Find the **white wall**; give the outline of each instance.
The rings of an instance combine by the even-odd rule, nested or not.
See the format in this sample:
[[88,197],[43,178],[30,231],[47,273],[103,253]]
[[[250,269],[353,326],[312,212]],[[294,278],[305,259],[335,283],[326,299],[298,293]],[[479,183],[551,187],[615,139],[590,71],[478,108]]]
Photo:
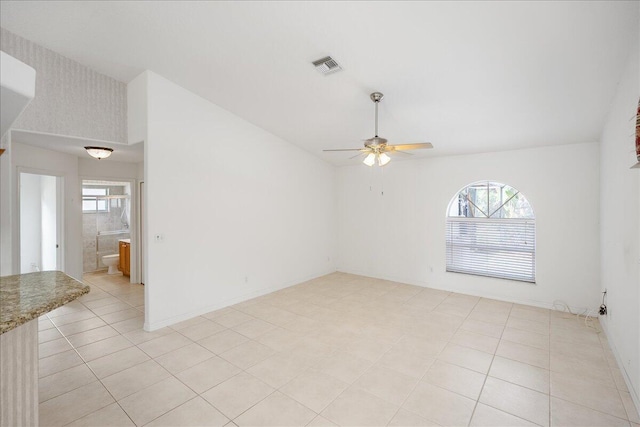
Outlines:
[[601,288],[607,290],[608,315],[603,321],[612,349],[618,358],[619,364],[624,374],[637,407],[640,408],[640,263],[640,169],[628,169],[637,162],[634,150],[635,120],[629,120],[635,114],[640,93],[639,44],[632,47],[626,70],[620,81],[602,136],[600,154],[601,184],[601,227]]
[[[561,300],[574,307],[597,307],[599,286],[598,175],[598,144],[589,143],[483,154],[398,161],[397,157],[381,170],[360,165],[340,168],[338,172],[339,240],[340,254],[338,268],[342,271],[476,295],[546,307],[550,307],[555,300]],[[466,275],[446,272],[445,241],[445,221],[448,204],[462,187],[480,180],[491,180],[511,185],[523,193],[536,212],[536,284]]]
[[[63,177],[63,201],[62,212],[64,219],[64,232],[61,244],[64,255],[64,272],[77,279],[82,279],[82,228],[80,188],[78,176],[78,157],[58,152],[46,150],[18,143],[13,142],[8,153],[11,157],[12,175],[12,182],[17,183],[17,175],[20,171],[58,176]],[[19,236],[19,207],[18,203],[13,203],[14,208],[13,212],[12,231],[13,236]],[[20,265],[16,265],[20,248],[19,239],[13,238],[12,243],[14,256],[12,261],[14,265],[12,269],[16,275],[20,270]],[[17,200],[17,184],[11,189],[12,195],[11,200]]]
[[19,183],[20,187],[20,266],[20,273],[28,273],[42,270],[42,255],[41,251],[42,245],[41,224],[42,220],[41,197],[41,178],[39,175],[24,173],[20,175]]
[[42,246],[41,250],[42,256],[42,271],[56,270],[58,268],[56,244],[58,239],[57,228],[57,178],[54,176],[40,175],[41,189],[41,220]]
[[[336,220],[334,197],[334,168],[309,154],[157,75],[147,72],[148,138],[145,142],[145,171],[148,263],[145,276],[147,296],[146,329],[155,329],[195,315],[324,274],[335,270]],[[155,241],[154,235],[162,235],[162,241]]]

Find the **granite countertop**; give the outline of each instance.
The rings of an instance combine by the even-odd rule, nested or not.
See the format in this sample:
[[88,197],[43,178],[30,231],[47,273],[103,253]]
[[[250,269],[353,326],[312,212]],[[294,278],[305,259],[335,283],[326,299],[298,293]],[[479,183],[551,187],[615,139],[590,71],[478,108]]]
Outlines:
[[89,292],[90,288],[77,280],[59,271],[47,271],[0,277],[0,334],[7,332],[25,323],[72,301]]

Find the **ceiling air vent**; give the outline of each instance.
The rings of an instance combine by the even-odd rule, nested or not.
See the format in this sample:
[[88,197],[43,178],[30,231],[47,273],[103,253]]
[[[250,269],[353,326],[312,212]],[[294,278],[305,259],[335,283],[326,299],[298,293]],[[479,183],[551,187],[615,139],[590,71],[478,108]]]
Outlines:
[[318,60],[314,61],[313,60],[313,64],[316,68],[321,74],[325,75],[339,71],[343,68],[332,58],[328,56]]

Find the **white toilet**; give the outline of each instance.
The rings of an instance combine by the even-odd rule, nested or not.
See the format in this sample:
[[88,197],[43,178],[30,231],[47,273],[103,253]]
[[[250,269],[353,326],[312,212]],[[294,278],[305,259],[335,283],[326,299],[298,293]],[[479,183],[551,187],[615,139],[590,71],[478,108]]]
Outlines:
[[106,255],[102,257],[102,261],[104,265],[108,266],[108,270],[107,274],[117,274],[118,272],[119,254],[113,254],[111,255]]

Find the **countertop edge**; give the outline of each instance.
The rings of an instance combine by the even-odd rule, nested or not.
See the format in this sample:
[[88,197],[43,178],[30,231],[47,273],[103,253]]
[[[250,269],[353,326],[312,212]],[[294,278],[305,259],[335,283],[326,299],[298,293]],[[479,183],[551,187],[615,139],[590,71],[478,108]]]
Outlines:
[[82,286],[68,291],[65,295],[56,297],[45,304],[39,305],[31,310],[17,315],[9,320],[7,320],[0,322],[0,335],[10,331],[26,323],[58,308],[90,292],[90,287],[79,281],[69,276],[66,276]]

